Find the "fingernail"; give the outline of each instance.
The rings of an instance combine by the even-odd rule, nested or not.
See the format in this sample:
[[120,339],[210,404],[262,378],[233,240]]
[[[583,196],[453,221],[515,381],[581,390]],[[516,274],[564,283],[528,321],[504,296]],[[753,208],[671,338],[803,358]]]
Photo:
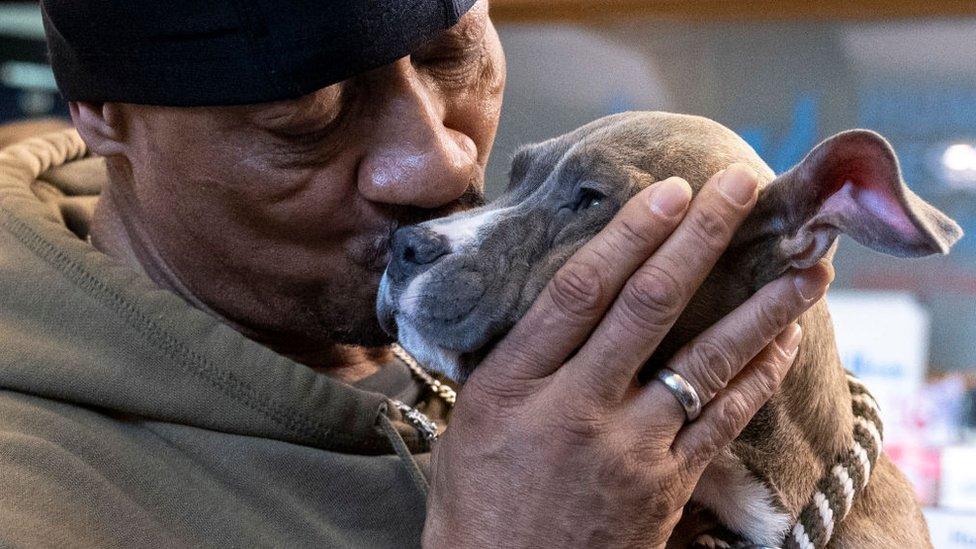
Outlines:
[[819,269],[809,269],[798,272],[794,277],[794,282],[795,286],[803,298],[808,301],[821,296],[830,282],[829,277],[825,275],[824,271]]
[[672,177],[658,183],[654,192],[651,198],[650,207],[659,215],[669,218],[674,217],[682,213],[687,207],[691,198],[691,190],[687,183],[682,179],[677,177]]
[[724,171],[719,180],[718,186],[722,195],[732,202],[738,205],[745,205],[749,203],[756,194],[758,182],[755,172],[744,165],[734,164]]
[[802,334],[802,330],[798,323],[794,322],[780,333],[775,340],[777,344],[784,353],[791,355],[796,351],[800,342]]

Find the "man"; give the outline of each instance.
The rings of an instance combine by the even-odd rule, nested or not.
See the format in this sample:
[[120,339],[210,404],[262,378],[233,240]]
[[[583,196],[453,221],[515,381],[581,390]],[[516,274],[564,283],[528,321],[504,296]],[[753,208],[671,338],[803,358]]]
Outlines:
[[775,389],[791,363],[800,332],[793,319],[823,295],[832,273],[822,266],[776,281],[672,362],[703,400],[702,416],[693,422],[662,382],[638,387],[633,375],[670,326],[756,200],[756,177],[739,165],[717,175],[691,206],[689,186],[676,177],[652,186],[628,204],[609,227],[566,264],[525,318],[485,361],[461,393],[449,430],[435,445],[432,461],[416,410],[446,420],[448,403],[390,353],[372,309],[389,235],[395,227],[478,203],[504,87],[504,59],[484,0],[380,0],[324,6],[306,2],[150,3],[45,0],[42,4],[55,73],[77,129],[11,147],[0,155],[0,426],[0,544],[20,546],[410,546],[420,544],[449,547],[611,545],[662,546],[670,535],[705,463],[733,438]]

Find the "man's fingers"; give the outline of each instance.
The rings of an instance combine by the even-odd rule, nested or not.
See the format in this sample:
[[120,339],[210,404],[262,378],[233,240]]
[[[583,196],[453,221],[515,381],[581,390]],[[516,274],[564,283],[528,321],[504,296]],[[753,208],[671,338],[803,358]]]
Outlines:
[[[680,221],[691,199],[692,191],[687,181],[674,177],[651,185],[629,200],[608,225],[595,237],[573,255],[548,284],[527,313],[493,351],[492,355],[507,357],[509,364],[500,364],[510,377],[539,378],[552,373],[592,330],[629,276],[669,236]],[[490,368],[490,360],[480,369]]]
[[699,471],[712,460],[719,451],[734,440],[777,389],[794,361],[802,334],[799,326],[794,324],[780,335],[743,369],[739,375],[704,408],[699,418],[685,426],[674,439],[672,451],[689,471]]
[[[803,271],[794,272],[769,283],[732,312],[679,350],[669,362],[667,366],[688,381],[696,391],[704,406],[737,375],[743,367],[808,308],[821,299],[833,277],[833,269],[829,263],[823,262]],[[662,403],[675,400],[661,382],[651,382],[636,398],[637,415],[660,417]],[[683,409],[675,403],[670,409],[675,413],[667,415],[675,420],[670,426],[674,429],[669,434],[676,433],[685,419]],[[662,427],[668,431],[666,421]]]
[[[736,164],[715,176],[704,186],[679,226],[667,240],[629,279],[603,320],[571,363],[572,369],[597,369],[603,386],[595,389],[607,394],[623,394],[628,388],[635,373],[656,348],[725,250],[735,231],[751,210],[755,202],[758,182],[756,173],[746,165]],[[583,379],[594,379],[593,372],[567,371],[567,375],[576,375]]]

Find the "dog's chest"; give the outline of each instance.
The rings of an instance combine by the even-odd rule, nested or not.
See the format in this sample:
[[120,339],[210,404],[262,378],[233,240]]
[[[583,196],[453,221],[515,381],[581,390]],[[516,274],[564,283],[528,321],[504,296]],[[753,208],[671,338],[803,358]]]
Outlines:
[[791,517],[782,510],[777,498],[767,485],[754,476],[731,451],[727,450],[706,468],[692,496],[692,501],[709,509],[727,527],[742,533],[748,539],[760,544],[775,545],[782,541],[791,524]]

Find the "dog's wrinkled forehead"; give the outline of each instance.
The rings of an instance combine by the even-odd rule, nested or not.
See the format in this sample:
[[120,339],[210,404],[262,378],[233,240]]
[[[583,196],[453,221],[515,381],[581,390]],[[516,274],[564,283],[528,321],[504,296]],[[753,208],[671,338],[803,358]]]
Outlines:
[[[448,217],[427,222],[422,225],[444,239],[451,254],[478,249],[479,254],[503,255],[515,245],[527,257],[560,254],[559,245],[579,244],[603,226],[628,199],[647,186],[672,176],[683,177],[696,193],[711,176],[735,162],[744,162],[756,170],[763,185],[775,175],[746,142],[729,129],[707,118],[660,112],[626,112],[600,119],[561,136],[522,148],[513,159],[508,187],[501,196],[488,205]],[[584,204],[594,199],[602,202],[599,208],[586,209]]]
[[623,189],[633,194],[652,183],[675,175],[686,179],[697,193],[711,175],[735,162],[746,162],[758,172],[763,183],[772,179],[775,175],[746,142],[729,129],[714,121],[702,117],[660,112],[628,112],[600,119],[562,136],[522,148],[515,156],[510,171],[510,183],[501,202],[508,204],[525,200],[530,194],[548,194],[584,178],[607,184],[607,190]]

